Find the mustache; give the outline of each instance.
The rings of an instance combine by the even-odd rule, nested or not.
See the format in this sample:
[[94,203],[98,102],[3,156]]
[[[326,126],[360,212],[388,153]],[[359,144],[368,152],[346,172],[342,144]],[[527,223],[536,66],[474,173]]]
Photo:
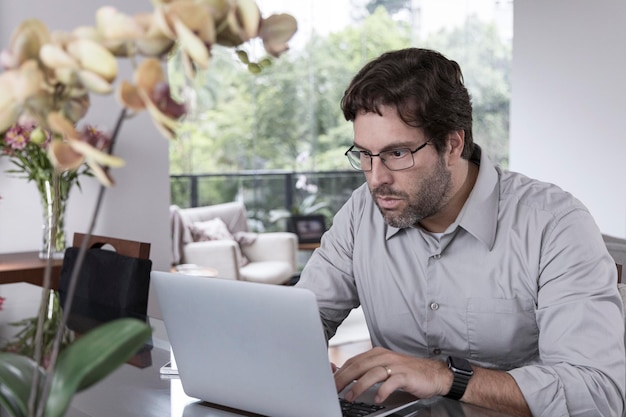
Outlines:
[[402,192],[393,190],[392,188],[386,185],[382,185],[382,186],[376,188],[372,190],[371,191],[372,196],[375,197],[406,197],[406,194]]

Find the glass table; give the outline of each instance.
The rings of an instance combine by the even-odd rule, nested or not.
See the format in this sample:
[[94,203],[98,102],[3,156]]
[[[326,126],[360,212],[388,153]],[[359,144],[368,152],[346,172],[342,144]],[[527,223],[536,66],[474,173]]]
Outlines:
[[[153,329],[151,340],[134,359],[123,365],[106,378],[90,388],[75,395],[66,417],[109,417],[113,416],[134,417],[218,417],[251,416],[257,415],[226,408],[218,405],[203,403],[186,395],[177,376],[161,374],[160,368],[172,359],[164,323],[159,319],[148,318],[147,321]],[[407,412],[395,414],[391,417],[435,416],[442,417],[506,417],[506,415],[443,398],[438,397],[433,399],[421,401]],[[8,284],[0,286],[0,295],[7,298],[0,319],[0,331],[7,325],[6,320],[15,320],[16,316],[27,317],[36,310],[41,288],[28,284]],[[348,357],[369,348],[369,342],[330,346],[329,357],[334,363],[341,365]],[[24,311],[29,299],[32,306]],[[0,409],[0,416],[6,415]]]
[[[156,347],[152,349],[152,366],[142,369],[125,364],[110,376],[91,388],[76,395],[67,417],[107,417],[114,416],[137,417],[230,417],[243,416],[256,417],[256,414],[239,411],[213,404],[204,403],[185,395],[178,377],[160,375],[160,367],[171,359],[169,350]],[[392,415],[392,417],[426,417],[430,416],[445,417],[503,417],[507,415],[461,403],[453,400],[437,397],[417,404],[405,412]]]

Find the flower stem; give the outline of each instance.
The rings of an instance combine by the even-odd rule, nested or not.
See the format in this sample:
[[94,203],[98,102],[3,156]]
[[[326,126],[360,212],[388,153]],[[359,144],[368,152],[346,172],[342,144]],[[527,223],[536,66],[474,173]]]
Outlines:
[[[106,187],[101,184],[89,227],[81,244],[74,267],[71,274],[67,290],[67,296],[60,324],[55,337],[51,354],[49,365],[47,369],[45,383],[41,392],[36,413],[36,417],[43,417],[51,388],[57,359],[63,339],[65,328],[69,318],[80,271],[88,248],[89,241],[95,227],[96,221],[103,201]],[[112,135],[108,153],[111,154],[122,124],[126,116],[126,110],[124,107],[119,115]],[[52,262],[51,254],[49,251],[46,269],[47,282],[44,278],[44,284],[48,283],[48,290],[50,286],[50,278],[49,278]],[[35,383],[31,390],[31,397],[33,397],[33,392],[37,392]],[[34,409],[29,406],[29,410]]]
[[[50,298],[51,278],[54,243],[52,239],[56,235],[58,210],[52,206],[51,224],[48,225],[47,236],[48,245],[47,248],[47,262],[44,272],[44,276],[41,300],[38,314],[35,338],[34,360],[38,366],[41,366],[43,359],[43,342],[44,324]],[[39,381],[39,372],[34,372],[32,384],[29,399],[29,416],[33,417],[33,412],[37,401]],[[52,177],[52,190],[50,189],[49,184],[45,192],[50,194],[58,191],[59,178],[60,174],[55,170],[53,170]]]

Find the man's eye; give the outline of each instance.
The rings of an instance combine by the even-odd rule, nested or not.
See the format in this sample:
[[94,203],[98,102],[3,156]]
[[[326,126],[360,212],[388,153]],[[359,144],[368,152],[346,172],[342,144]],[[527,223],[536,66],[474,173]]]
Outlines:
[[403,157],[406,156],[409,151],[407,150],[409,149],[397,149],[393,150],[386,152],[386,154],[389,158],[393,158],[398,159]]

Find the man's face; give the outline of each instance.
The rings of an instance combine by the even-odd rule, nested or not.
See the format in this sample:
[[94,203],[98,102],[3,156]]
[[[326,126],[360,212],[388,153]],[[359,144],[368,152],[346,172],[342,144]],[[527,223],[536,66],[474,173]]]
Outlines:
[[[421,220],[438,214],[449,199],[452,187],[451,174],[443,157],[438,155],[434,146],[429,145],[413,154],[414,164],[411,168],[398,171],[390,171],[378,157],[373,157],[371,171],[365,172],[366,179],[373,198],[387,223],[392,226],[400,228],[415,226]],[[355,147],[373,154],[399,148],[408,148],[413,150],[428,141],[421,129],[413,128],[405,124],[397,114],[395,108],[382,107],[383,116],[373,113],[362,113],[357,116],[354,122]]]

